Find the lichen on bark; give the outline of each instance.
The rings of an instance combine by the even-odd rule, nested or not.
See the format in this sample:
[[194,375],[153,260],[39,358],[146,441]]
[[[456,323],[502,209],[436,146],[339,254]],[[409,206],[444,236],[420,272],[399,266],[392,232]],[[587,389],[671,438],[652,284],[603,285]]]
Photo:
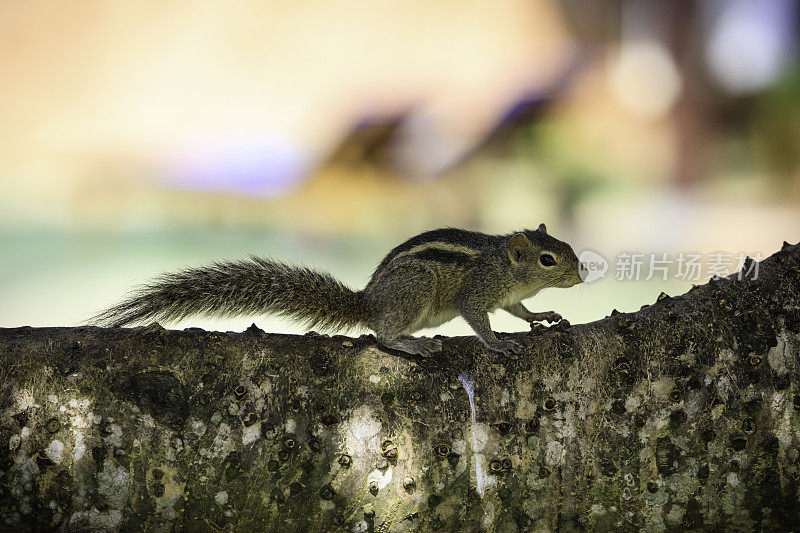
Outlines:
[[[382,351],[372,337],[266,335],[254,326],[242,333],[166,330],[157,325],[134,329],[68,328],[0,328],[0,528],[5,530],[304,531],[571,531],[796,530],[800,528],[798,448],[800,396],[797,383],[800,342],[800,247],[788,246],[759,265],[759,280],[727,278],[714,281],[674,298],[665,297],[637,313],[620,313],[590,324],[536,330],[511,336],[526,347],[526,356],[511,360],[488,354],[473,337],[445,338],[443,354],[424,360]],[[463,376],[474,386],[474,424]]]

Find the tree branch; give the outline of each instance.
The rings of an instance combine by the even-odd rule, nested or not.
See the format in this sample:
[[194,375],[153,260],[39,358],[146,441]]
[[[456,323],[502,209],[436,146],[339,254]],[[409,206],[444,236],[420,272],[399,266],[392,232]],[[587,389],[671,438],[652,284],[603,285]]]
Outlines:
[[[759,265],[759,280],[720,279],[673,298],[666,297],[637,313],[615,315],[594,323],[509,335],[526,347],[526,356],[512,360],[488,354],[473,336],[444,339],[444,353],[432,359],[404,358],[382,351],[371,337],[266,335],[254,326],[242,333],[165,330],[159,326],[129,329],[73,328],[0,328],[0,437],[0,528],[17,531],[62,528],[72,530],[329,531],[342,527],[350,531],[591,529],[596,530],[730,529],[796,530],[800,528],[798,448],[798,349],[800,345],[800,246],[788,246]],[[473,410],[466,390],[474,386]]]

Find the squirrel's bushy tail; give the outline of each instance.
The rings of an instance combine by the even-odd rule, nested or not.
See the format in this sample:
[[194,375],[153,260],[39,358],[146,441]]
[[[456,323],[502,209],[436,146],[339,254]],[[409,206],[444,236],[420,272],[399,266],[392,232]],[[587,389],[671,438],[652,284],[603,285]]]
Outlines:
[[332,330],[356,326],[367,319],[362,292],[353,291],[330,275],[307,268],[291,266],[277,261],[252,256],[247,260],[215,263],[211,265],[164,274],[152,282],[137,288],[132,296],[94,317],[90,322],[103,325],[118,326],[152,320],[172,321],[196,314],[215,316],[256,315],[265,313],[287,316],[305,324],[309,327]]

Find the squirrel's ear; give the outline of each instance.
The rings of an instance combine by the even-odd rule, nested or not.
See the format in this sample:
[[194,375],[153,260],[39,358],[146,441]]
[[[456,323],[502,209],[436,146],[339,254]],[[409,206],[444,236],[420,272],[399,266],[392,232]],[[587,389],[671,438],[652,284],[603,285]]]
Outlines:
[[520,261],[526,251],[532,248],[532,244],[528,238],[524,233],[517,233],[512,236],[508,242],[508,254],[513,264]]
[[547,234],[547,229],[544,223],[541,223],[537,229],[540,233]]

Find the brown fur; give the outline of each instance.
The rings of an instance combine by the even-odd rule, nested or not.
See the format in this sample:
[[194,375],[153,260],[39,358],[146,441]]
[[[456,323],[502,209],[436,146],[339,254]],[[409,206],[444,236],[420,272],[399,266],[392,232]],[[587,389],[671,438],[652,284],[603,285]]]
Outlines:
[[[94,322],[117,326],[150,320],[177,320],[196,314],[219,316],[252,315],[266,313],[288,316],[313,328],[332,330],[361,326],[373,329],[384,346],[412,353],[427,355],[440,349],[439,340],[410,337],[415,330],[439,325],[461,314],[490,349],[506,354],[517,353],[521,348],[514,342],[497,339],[489,327],[488,312],[500,307],[525,320],[534,320],[543,314],[531,313],[519,302],[546,287],[568,287],[580,282],[578,260],[569,245],[548,235],[543,225],[536,231],[527,230],[511,235],[492,235],[450,228],[426,232],[410,239],[390,251],[377,268],[364,290],[355,292],[328,274],[259,257],[168,273],[140,288],[129,298],[95,317]],[[539,260],[544,252],[557,259],[556,265],[546,268]]]

